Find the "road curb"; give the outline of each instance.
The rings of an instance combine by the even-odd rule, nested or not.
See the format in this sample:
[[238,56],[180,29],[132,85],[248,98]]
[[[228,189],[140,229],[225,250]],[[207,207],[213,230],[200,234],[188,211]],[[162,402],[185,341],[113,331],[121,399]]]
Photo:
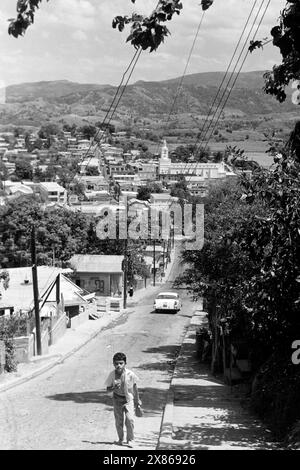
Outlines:
[[163,414],[159,437],[158,441],[157,450],[164,448],[164,446],[172,442],[173,427],[174,405],[174,400],[175,396],[174,389],[175,388],[174,383],[176,376],[177,365],[179,361],[181,353],[183,348],[191,326],[191,320],[184,334],[183,340],[180,347],[179,353],[177,357],[169,389],[168,391],[166,405]]
[[[54,360],[47,364],[34,371],[24,375],[24,376],[13,380],[6,384],[0,385],[0,393],[8,390],[24,383],[46,372],[57,365],[62,363],[72,355],[74,354],[92,340],[105,328],[109,325],[110,321],[107,325],[103,325],[90,336],[71,350],[64,354],[61,354],[59,358]],[[125,311],[121,311],[118,317],[122,315]]]
[[162,449],[169,444],[175,443],[172,437],[173,431],[174,402],[175,396],[175,385],[177,370],[180,364],[181,356],[183,349],[186,344],[190,344],[190,334],[195,327],[195,319],[201,315],[199,312],[203,312],[203,302],[200,308],[195,307],[193,314],[187,327],[180,347],[179,353],[177,357],[171,381],[169,390],[167,396],[167,400],[162,419],[160,434],[158,441],[157,450]]

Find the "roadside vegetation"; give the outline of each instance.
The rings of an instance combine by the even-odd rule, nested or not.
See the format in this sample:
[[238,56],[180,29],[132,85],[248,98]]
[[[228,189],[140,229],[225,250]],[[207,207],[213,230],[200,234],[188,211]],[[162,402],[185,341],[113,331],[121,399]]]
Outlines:
[[272,171],[261,168],[255,169],[251,179],[242,176],[237,183],[226,183],[212,189],[205,201],[205,243],[201,252],[185,251],[182,258],[191,265],[176,283],[186,285],[195,298],[202,296],[206,299],[212,338],[212,348],[211,369],[216,373],[223,371],[224,358],[223,337],[226,336],[226,348],[230,349],[232,343],[243,342],[247,350],[247,357],[251,364],[251,381],[252,385],[251,404],[281,438],[293,429],[300,417],[300,409],[298,399],[300,388],[300,368],[292,363],[292,344],[300,330],[299,308],[300,300],[300,206],[299,202],[300,166],[299,138],[297,127],[287,144],[275,155]]

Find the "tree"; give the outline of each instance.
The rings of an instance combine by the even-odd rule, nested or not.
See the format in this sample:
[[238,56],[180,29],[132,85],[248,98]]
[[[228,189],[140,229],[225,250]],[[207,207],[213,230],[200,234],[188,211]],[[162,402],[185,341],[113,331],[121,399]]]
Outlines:
[[43,181],[44,173],[40,167],[38,165],[34,170],[33,178],[35,182],[39,182]]
[[0,189],[3,189],[3,181],[7,179],[8,173],[8,171],[6,167],[2,161],[0,161]]
[[[286,95],[285,90],[291,81],[300,79],[300,2],[297,0],[287,0],[286,6],[280,14],[280,18],[279,25],[273,27],[271,31],[274,46],[279,48],[282,58],[282,62],[279,66],[274,66],[272,72],[266,72],[264,76],[265,78],[265,92],[275,96],[278,101],[282,102],[286,100]],[[263,41],[256,41],[256,43],[250,45],[250,51],[257,47],[263,47]],[[300,84],[296,87],[300,90]],[[300,104],[299,99],[297,104]]]
[[10,276],[9,277],[9,272],[6,270],[1,270],[0,273],[0,286],[3,285],[4,290],[7,290],[9,286]]
[[292,140],[280,156],[274,156],[273,172],[259,167],[253,174],[252,181],[243,176],[235,188],[228,184],[215,188],[210,194],[205,205],[206,212],[205,225],[205,243],[202,251],[195,252],[185,251],[184,258],[191,266],[179,281],[187,284],[195,296],[205,295],[210,304],[210,313],[215,331],[221,320],[226,322],[231,337],[243,337],[249,342],[253,363],[257,367],[275,351],[285,351],[290,348],[295,331],[299,331],[300,323],[298,312],[300,299],[300,241],[299,224],[300,212],[299,205],[300,163],[297,158],[297,146],[293,145],[295,138],[294,131]]
[[17,160],[15,166],[15,174],[19,179],[23,180],[32,180],[33,176],[33,169],[30,163],[26,161],[22,160]]
[[86,125],[84,126],[79,128],[78,131],[78,132],[82,133],[82,134],[84,138],[89,140],[93,137],[94,137],[97,131],[97,129],[95,126],[91,125]]
[[145,200],[145,201],[150,199],[150,194],[153,193],[160,193],[162,192],[162,188],[159,184],[154,182],[155,183],[149,183],[145,186],[142,186],[138,188],[137,199],[141,200]]
[[[54,135],[58,135],[61,132],[59,126],[55,124],[51,123],[44,125],[40,128],[40,129],[38,133],[39,138],[42,139],[49,139],[50,137]],[[49,146],[50,148],[50,144],[49,142]]]
[[174,197],[178,197],[180,201],[184,202],[185,201],[189,200],[191,195],[190,194],[188,190],[186,181],[183,177],[182,179],[175,183],[172,187],[170,193],[170,195]]
[[[300,28],[299,24],[300,10],[300,4],[298,0],[287,0],[285,8],[280,12],[279,19],[279,24],[274,26],[271,30],[274,46],[278,47],[282,56],[282,63],[278,66],[274,66],[272,72],[268,72],[265,76],[265,92],[273,95],[280,101],[286,100],[286,94],[284,90],[292,80],[299,80],[300,76]],[[165,24],[171,20],[175,14],[179,15],[186,0],[159,0],[158,4],[150,16],[135,14],[128,16],[117,15],[112,22],[112,27],[120,31],[124,30],[125,26],[130,25],[130,33],[127,39],[137,50],[140,46],[143,50],[149,49],[151,52],[156,50],[170,33]],[[10,20],[8,31],[10,34],[17,38],[21,35],[24,35],[28,27],[34,22],[36,12],[43,0],[17,0],[17,17]],[[250,42],[249,49],[251,52],[258,47],[262,47],[266,42],[257,40]],[[201,0],[201,6],[203,11],[207,10],[213,3],[213,0]],[[136,0],[130,0],[134,4]]]
[[85,170],[85,174],[88,176],[98,176],[99,174],[99,169],[97,167],[93,166],[87,166]]

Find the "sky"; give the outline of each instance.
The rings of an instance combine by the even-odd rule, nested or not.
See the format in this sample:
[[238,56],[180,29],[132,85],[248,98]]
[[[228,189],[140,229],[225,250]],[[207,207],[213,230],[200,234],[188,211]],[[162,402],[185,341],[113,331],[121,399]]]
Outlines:
[[[121,33],[110,25],[114,16],[128,14],[134,11],[148,15],[157,4],[157,0],[139,0],[133,5],[130,0],[55,0],[43,1],[41,8],[37,11],[35,22],[27,31],[24,37],[15,38],[7,33],[8,19],[16,17],[16,0],[1,0],[0,7],[0,87],[18,83],[54,80],[68,80],[76,82],[118,85],[136,50],[125,40],[129,34],[129,28]],[[206,11],[186,73],[195,73],[226,70],[231,57],[252,6],[254,0],[215,0],[211,8]],[[184,7],[181,13],[168,23],[170,34],[156,52],[143,51],[132,76],[131,83],[140,80],[150,81],[163,80],[181,76],[184,71],[202,13],[199,0],[183,0]],[[280,63],[280,53],[270,42],[263,50],[258,50],[248,56],[242,71],[271,69],[275,63]],[[270,30],[277,22],[280,12],[286,4],[286,0],[272,0],[258,35],[258,39],[270,37]]]

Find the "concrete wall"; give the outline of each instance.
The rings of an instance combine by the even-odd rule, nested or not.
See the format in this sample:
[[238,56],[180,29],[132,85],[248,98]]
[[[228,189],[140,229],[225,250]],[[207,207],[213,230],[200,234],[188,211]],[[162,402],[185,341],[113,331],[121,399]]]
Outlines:
[[86,311],[79,314],[80,315],[75,316],[70,319],[71,327],[73,329],[77,328],[78,326],[87,321],[88,321],[89,317],[89,313],[88,308]]
[[52,329],[50,335],[50,344],[54,344],[65,334],[67,327],[67,319],[65,314],[52,322]]
[[114,294],[118,292],[118,291],[122,292],[122,282],[123,274],[121,273],[112,274],[100,273],[85,273],[77,272],[76,274],[75,283],[80,282],[80,287],[85,289],[91,292],[95,292],[97,296],[109,296]]
[[48,330],[41,333],[41,341],[42,355],[47,354],[48,354],[49,350],[49,335]]
[[32,334],[29,336],[23,336],[14,338],[14,340],[16,351],[16,359],[18,363],[22,363],[27,362],[33,357],[35,349],[34,342],[34,335]]

